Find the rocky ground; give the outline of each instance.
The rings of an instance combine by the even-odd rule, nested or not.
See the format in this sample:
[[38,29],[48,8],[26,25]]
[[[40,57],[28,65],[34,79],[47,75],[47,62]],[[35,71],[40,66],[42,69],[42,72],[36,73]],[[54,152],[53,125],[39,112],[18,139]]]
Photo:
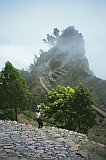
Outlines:
[[[4,121],[0,120],[0,160],[27,160],[80,160],[89,159],[89,155],[87,150],[81,147],[81,144],[90,144],[95,145],[95,143],[93,142],[89,142],[89,141],[86,135],[79,133],[63,129],[52,127],[45,126],[41,129],[37,129],[37,128],[31,125],[28,125],[20,123],[9,121]],[[102,157],[97,157],[93,156],[93,159],[97,160],[101,160],[104,158]],[[106,147],[105,146],[101,144],[98,145],[104,149]]]

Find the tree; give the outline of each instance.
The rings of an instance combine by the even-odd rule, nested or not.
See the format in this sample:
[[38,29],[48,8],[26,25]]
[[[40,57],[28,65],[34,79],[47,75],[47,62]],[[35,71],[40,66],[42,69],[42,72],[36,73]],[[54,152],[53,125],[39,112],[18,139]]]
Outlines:
[[75,91],[73,95],[73,100],[71,104],[71,109],[72,107],[73,112],[75,112],[74,118],[74,122],[75,122],[73,126],[74,129],[75,127],[75,130],[79,132],[83,132],[86,133],[90,127],[91,128],[95,123],[95,121],[96,115],[93,108],[93,102],[92,97],[89,91],[86,87],[81,84],[80,86],[79,84],[79,86],[75,88]]
[[24,110],[26,109],[31,105],[33,98],[32,94],[30,93],[27,86],[24,78],[22,78],[18,70],[12,66],[12,65],[9,61],[7,62],[6,62],[5,66],[1,73],[1,79],[2,95],[3,98],[2,103],[2,109],[7,112],[8,111],[14,113],[14,116],[10,119],[15,119],[17,122],[17,112],[20,110]]
[[74,92],[74,90],[72,88],[68,87],[66,87],[58,85],[57,89],[56,90],[56,91],[53,89],[49,91],[47,96],[47,100],[49,104],[46,108],[45,110],[45,114],[47,114],[50,119],[52,117],[53,118],[56,125],[56,126],[64,128],[67,128],[68,126],[69,116],[69,112],[70,104],[72,100],[72,96]]
[[43,39],[43,42],[49,44],[50,46],[54,46],[56,42],[58,37],[59,37],[59,30],[56,28],[54,28],[53,33],[53,35],[48,35],[50,34],[45,35],[47,36],[47,39]]
[[57,37],[59,36],[59,30],[56,28],[54,28],[53,33],[54,36]]
[[47,96],[48,106],[45,107],[45,114],[50,118],[52,117],[54,120],[56,126],[59,127],[65,128],[70,130],[74,130],[79,132],[86,133],[88,129],[94,125],[95,121],[95,114],[92,105],[93,104],[91,95],[87,88],[82,85],[78,86],[80,87],[75,88],[75,90],[69,87],[59,86],[57,87],[56,91],[53,89],[49,91]]

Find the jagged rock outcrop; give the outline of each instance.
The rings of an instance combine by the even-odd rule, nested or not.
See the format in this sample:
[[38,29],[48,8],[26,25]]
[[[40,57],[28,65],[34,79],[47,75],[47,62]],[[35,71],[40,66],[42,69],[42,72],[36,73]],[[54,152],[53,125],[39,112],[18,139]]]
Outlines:
[[[89,67],[89,63],[87,57],[85,56],[86,50],[85,52],[84,40],[82,34],[77,31],[73,26],[70,26],[63,31],[61,35],[55,38],[53,37],[55,39],[55,43],[53,43],[54,45],[46,52],[42,52],[34,65],[33,69],[31,71],[32,74],[35,79],[36,82],[37,80],[37,84],[36,86],[33,85],[32,89],[33,91],[35,86],[36,90],[36,92],[39,93],[39,89],[42,93],[46,92],[44,90],[48,88],[49,89],[57,87],[58,84],[63,85],[67,85],[73,88],[81,83],[88,87],[91,92],[95,102],[105,108],[106,104],[106,80],[103,80],[94,76],[93,70],[92,72]],[[41,80],[40,82],[42,76],[43,78],[43,86],[41,82]],[[38,82],[37,78],[38,79],[40,80]],[[32,92],[35,93],[34,91]]]

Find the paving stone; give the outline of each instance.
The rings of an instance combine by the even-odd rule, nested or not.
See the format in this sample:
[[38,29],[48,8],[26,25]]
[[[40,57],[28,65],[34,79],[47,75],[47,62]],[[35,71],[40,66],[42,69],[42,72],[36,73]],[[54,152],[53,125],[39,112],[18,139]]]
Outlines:
[[[60,129],[53,127],[46,126],[41,129],[38,129],[34,127],[31,125],[27,125],[15,122],[9,121],[1,121],[0,119],[0,152],[2,152],[2,157],[14,158],[14,160],[15,160],[15,157],[18,160],[45,160],[56,160],[58,159],[65,160],[63,159],[67,160],[71,159],[72,160],[82,160],[82,157],[74,152],[72,148],[76,147],[74,142],[71,139],[77,137],[75,138],[79,138],[82,142],[85,138],[86,137],[76,132],[75,133],[64,129]],[[70,143],[72,144],[70,146],[69,142]]]

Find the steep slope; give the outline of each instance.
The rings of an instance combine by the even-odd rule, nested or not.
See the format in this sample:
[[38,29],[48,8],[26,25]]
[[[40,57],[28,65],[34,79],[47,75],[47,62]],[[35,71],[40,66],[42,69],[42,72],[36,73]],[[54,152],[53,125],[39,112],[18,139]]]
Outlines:
[[55,39],[55,43],[53,43],[54,45],[46,52],[42,52],[36,62],[36,63],[33,64],[33,68],[31,69],[31,73],[33,77],[37,83],[37,85],[33,85],[32,89],[37,88],[33,92],[36,96],[36,93],[44,93],[50,89],[53,88],[57,87],[58,84],[62,85],[67,86],[67,85],[73,88],[73,87],[77,86],[81,83],[88,87],[91,92],[95,102],[96,103],[101,106],[101,107],[106,109],[106,81],[96,77],[89,67],[89,63],[87,58],[85,55],[85,51],[84,40],[82,34],[77,31],[73,26],[70,26],[63,31],[61,35],[57,37],[51,36]]

